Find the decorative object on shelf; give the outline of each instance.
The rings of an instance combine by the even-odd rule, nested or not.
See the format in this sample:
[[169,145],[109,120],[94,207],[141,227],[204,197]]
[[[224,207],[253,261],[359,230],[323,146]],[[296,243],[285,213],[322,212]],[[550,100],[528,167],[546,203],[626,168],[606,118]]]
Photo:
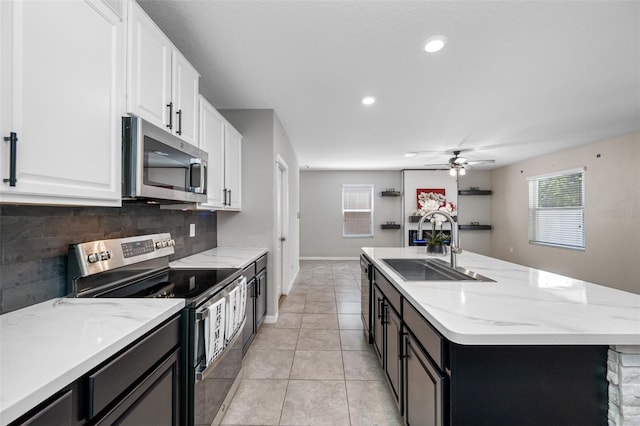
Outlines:
[[481,225],[479,224],[481,223],[472,221],[471,220],[470,225],[475,226]]
[[400,224],[396,224],[396,222],[394,221],[387,221],[386,223],[381,225],[381,229],[399,229],[401,228]]
[[[423,216],[432,211],[442,211],[447,213],[452,217],[457,216],[457,210],[455,204],[451,202],[446,202],[444,189],[432,190],[419,190],[418,195],[418,203],[419,207],[417,214]],[[427,253],[437,255],[446,255],[448,238],[443,232],[442,225],[446,219],[440,215],[435,215],[429,219],[432,225],[432,229],[426,241],[426,249]],[[453,223],[451,226],[455,226]]]
[[478,191],[479,189],[479,187],[470,186],[469,189],[469,190],[474,191]]
[[401,195],[400,191],[396,191],[395,188],[387,188],[381,192],[381,197],[394,197],[399,196]]

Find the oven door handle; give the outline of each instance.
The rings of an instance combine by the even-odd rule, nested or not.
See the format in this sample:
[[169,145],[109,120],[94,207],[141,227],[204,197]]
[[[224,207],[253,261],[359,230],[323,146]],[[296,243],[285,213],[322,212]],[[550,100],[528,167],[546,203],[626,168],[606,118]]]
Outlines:
[[232,339],[225,347],[221,355],[216,358],[212,363],[201,370],[200,371],[196,371],[195,376],[196,382],[201,381],[209,375],[228,353],[228,349],[234,345],[240,337],[242,335],[242,331],[245,325],[246,321],[246,315],[242,323],[238,329],[235,335]]

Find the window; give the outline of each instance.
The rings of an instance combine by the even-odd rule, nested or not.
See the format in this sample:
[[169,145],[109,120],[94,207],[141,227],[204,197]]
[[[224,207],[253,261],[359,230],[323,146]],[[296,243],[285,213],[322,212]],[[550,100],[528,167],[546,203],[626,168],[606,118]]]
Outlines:
[[529,238],[530,243],[577,249],[585,249],[584,216],[584,168],[580,168],[556,173],[532,177],[528,178],[529,184],[529,212],[528,216]]
[[373,185],[350,185],[344,184],[342,191],[343,229],[343,237],[373,237]]

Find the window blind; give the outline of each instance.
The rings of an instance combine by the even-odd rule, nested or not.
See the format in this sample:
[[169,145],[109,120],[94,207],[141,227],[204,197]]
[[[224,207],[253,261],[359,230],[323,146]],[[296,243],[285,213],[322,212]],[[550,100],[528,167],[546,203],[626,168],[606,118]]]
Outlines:
[[342,197],[343,219],[343,237],[369,237],[373,236],[373,185],[343,185]]
[[584,167],[540,176],[529,177],[528,235],[530,243],[577,249],[585,249],[584,204]]

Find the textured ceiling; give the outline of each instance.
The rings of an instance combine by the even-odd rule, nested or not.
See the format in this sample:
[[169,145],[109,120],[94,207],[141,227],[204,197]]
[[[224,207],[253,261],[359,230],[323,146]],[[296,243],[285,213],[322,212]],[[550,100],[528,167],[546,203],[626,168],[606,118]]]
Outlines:
[[[484,168],[497,167],[569,147],[639,130],[640,114],[640,2],[594,1],[247,1],[139,0],[142,6],[201,73],[201,92],[217,108],[274,108],[285,127],[302,167],[317,169],[387,169],[420,168],[426,164],[446,162],[450,151],[463,148],[468,159],[496,159],[496,163]],[[445,35],[449,42],[443,51],[429,55],[422,50],[423,41],[435,34]],[[377,97],[378,103],[366,107],[359,102],[365,94]],[[421,151],[415,158],[402,158],[407,151]]]

